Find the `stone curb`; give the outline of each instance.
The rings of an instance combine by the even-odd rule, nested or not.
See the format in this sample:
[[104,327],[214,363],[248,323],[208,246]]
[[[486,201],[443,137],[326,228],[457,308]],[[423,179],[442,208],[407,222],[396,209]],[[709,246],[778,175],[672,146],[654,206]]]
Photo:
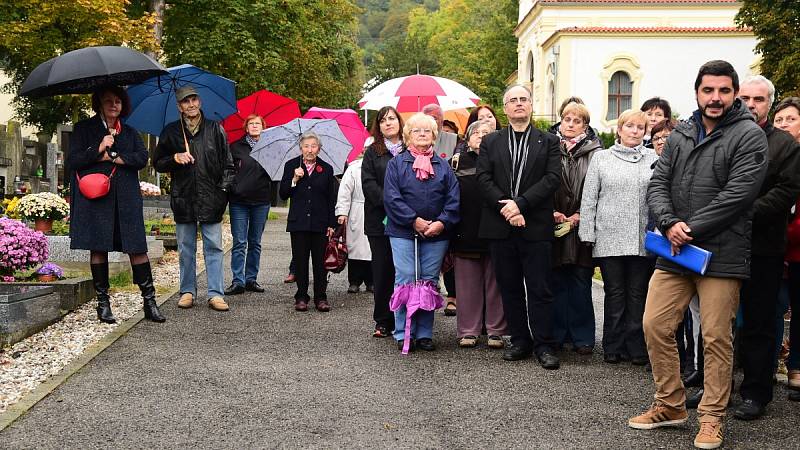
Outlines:
[[[140,311],[124,322],[112,332],[104,336],[101,340],[89,347],[78,357],[65,367],[57,374],[49,378],[0,415],[0,432],[11,425],[39,402],[50,394],[73,375],[79,371],[87,364],[144,319],[144,312]],[[179,286],[157,298],[157,303],[160,307],[169,299],[179,292]],[[228,253],[232,247],[228,246],[224,249],[224,254]],[[205,272],[205,268],[197,274],[199,278]]]

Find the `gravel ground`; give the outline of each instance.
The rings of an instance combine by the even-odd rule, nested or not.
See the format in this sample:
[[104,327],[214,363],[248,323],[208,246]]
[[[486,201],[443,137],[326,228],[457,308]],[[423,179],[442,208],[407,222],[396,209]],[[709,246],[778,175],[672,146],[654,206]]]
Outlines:
[[[0,414],[20,400],[23,396],[60,371],[92,345],[114,330],[123,322],[141,310],[142,302],[137,286],[131,285],[129,289],[113,292],[111,298],[113,312],[118,321],[114,324],[105,324],[98,321],[96,314],[96,303],[91,300],[46,329],[23,340],[8,348],[0,348]],[[158,291],[167,291],[173,288],[179,276],[177,252],[167,252],[158,265],[153,266],[154,283]],[[231,241],[229,225],[225,223],[224,244],[229,247]],[[198,245],[198,270],[202,270],[204,266],[202,258],[202,245]]]
[[[437,314],[434,332],[438,351],[401,356],[391,341],[371,338],[371,297],[367,294],[346,295],[346,273],[333,276],[328,290],[335,307],[330,313],[292,311],[294,287],[282,283],[289,260],[289,242],[282,222],[271,221],[265,234],[260,281],[268,292],[227,297],[232,309],[227,313],[215,312],[201,304],[190,310],[178,310],[172,298],[163,309],[168,318],[167,324],[140,323],[0,435],[3,448],[451,448],[689,448],[698,427],[694,412],[685,428],[649,431],[629,430],[626,420],[650,405],[653,388],[651,375],[638,366],[604,364],[598,350],[590,358],[563,352],[561,371],[545,371],[531,360],[509,363],[484,345],[468,350],[457,348],[454,319]],[[800,448],[797,437],[797,405],[787,402],[785,386],[776,387],[776,398],[764,419],[748,423],[727,419],[725,432],[727,448]],[[595,286],[595,304],[599,319],[602,315],[602,290]]]

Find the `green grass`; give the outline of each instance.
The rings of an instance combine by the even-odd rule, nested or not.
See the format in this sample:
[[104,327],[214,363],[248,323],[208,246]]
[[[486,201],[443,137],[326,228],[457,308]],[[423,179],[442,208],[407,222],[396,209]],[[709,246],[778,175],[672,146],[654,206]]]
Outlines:
[[602,277],[601,272],[599,268],[595,268],[593,278],[597,280],[602,281]]
[[132,277],[132,273],[126,270],[113,275],[109,279],[109,284],[111,288],[127,290],[133,286]]
[[276,220],[280,218],[280,215],[276,212],[270,211],[268,215],[268,220]]

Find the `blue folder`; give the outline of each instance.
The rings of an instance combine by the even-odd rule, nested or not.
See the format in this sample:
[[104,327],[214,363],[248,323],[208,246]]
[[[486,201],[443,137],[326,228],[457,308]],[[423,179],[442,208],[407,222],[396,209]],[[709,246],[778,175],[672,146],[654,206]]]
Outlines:
[[683,245],[680,249],[680,253],[673,256],[671,253],[671,244],[668,239],[661,235],[648,230],[645,241],[645,246],[646,250],[699,274],[704,275],[712,256],[712,253],[699,247],[689,244]]

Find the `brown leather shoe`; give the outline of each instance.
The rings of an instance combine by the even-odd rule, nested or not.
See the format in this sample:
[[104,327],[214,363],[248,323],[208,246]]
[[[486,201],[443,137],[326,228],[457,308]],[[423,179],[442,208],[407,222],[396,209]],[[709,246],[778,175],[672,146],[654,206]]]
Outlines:
[[299,300],[295,303],[294,307],[296,311],[298,311],[303,312],[308,311],[308,302],[303,300]]
[[193,305],[193,295],[190,293],[183,293],[180,297],[180,298],[177,305],[180,309],[181,308],[187,309],[192,307]]
[[329,312],[331,309],[331,307],[327,300],[321,300],[316,302],[315,301],[315,306],[318,311],[323,312]]
[[225,311],[229,311],[229,306],[222,297],[216,296],[211,298],[208,302],[208,306],[212,309],[218,311],[224,312]]
[[294,283],[296,279],[294,274],[289,273],[287,276],[284,280],[283,282],[286,283]]

